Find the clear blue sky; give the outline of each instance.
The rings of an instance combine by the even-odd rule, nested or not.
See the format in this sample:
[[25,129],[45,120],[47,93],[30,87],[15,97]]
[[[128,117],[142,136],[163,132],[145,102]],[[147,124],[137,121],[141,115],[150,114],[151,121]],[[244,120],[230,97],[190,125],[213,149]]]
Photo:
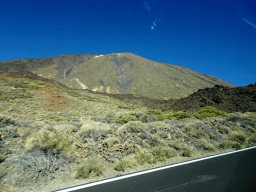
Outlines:
[[200,73],[214,76],[237,86],[245,86],[256,81],[256,0],[137,0],[75,0],[71,1],[61,0],[0,0],[0,61],[30,58],[43,58],[71,54],[104,54],[128,52],[135,53],[145,58],[158,62],[183,66]]

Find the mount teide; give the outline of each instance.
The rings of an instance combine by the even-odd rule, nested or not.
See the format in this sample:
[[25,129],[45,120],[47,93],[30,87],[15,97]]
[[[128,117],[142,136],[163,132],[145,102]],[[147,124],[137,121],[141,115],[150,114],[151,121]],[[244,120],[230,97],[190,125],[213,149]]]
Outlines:
[[214,77],[201,74],[184,67],[155,62],[130,53],[112,53],[107,55],[94,55],[90,54],[76,55],[69,55],[39,59],[25,59],[0,62],[0,70],[12,72],[29,71],[43,77],[55,80],[73,89],[86,89],[98,92],[103,92],[117,94],[132,94],[136,96],[140,96],[159,99],[176,99],[185,97],[195,92],[199,89],[210,88],[216,84],[231,87],[237,87]]

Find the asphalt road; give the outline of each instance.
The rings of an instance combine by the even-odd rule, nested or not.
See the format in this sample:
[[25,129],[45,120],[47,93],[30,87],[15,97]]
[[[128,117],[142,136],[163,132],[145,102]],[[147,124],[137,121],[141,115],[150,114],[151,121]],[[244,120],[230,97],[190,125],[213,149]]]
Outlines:
[[210,192],[214,191],[217,192],[222,191],[229,192],[256,192],[256,146],[244,149],[230,152],[189,161],[172,165],[162,167],[140,172],[113,178],[71,188],[60,190],[57,192],[67,192],[69,191],[80,192],[145,192],[190,192],[194,192],[205,191]]

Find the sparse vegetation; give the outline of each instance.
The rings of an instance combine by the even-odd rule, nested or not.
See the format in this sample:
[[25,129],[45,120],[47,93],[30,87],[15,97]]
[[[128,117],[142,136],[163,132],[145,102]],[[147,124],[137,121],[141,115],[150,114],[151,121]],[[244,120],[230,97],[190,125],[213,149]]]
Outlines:
[[213,140],[218,141],[218,138],[216,136],[212,135],[210,135],[210,139]]
[[86,160],[85,162],[80,165],[79,164],[78,170],[76,174],[76,177],[77,179],[82,178],[88,178],[90,175],[97,176],[101,174],[102,174],[104,169],[102,160],[97,157],[91,157],[91,158]]
[[116,163],[115,170],[119,171],[123,171],[124,173],[124,169],[125,170],[128,163],[127,161],[123,160],[119,161],[119,162],[117,165]]
[[256,131],[255,129],[251,127],[247,127],[246,130],[252,133],[255,133]]
[[68,124],[64,124],[62,125],[57,125],[53,127],[56,134],[57,133],[67,133],[69,134],[73,132],[77,132],[78,130],[78,128],[76,126]]
[[218,128],[221,133],[223,133],[227,134],[231,132],[230,128],[229,128],[225,126],[219,126]]
[[148,127],[141,122],[139,121],[129,121],[129,122],[122,126],[117,130],[117,133],[120,133],[124,131],[131,133],[138,133],[145,132]]
[[33,94],[29,93],[26,89],[14,89],[12,90],[5,90],[0,92],[0,102],[4,101],[8,100],[6,101],[12,100],[16,98],[22,99],[31,98],[33,97]]
[[0,123],[7,124],[13,124],[15,121],[10,117],[4,115],[0,115]]
[[[162,114],[162,111],[160,110],[148,109],[146,112],[146,114],[151,115],[158,115]],[[168,112],[172,112],[170,111],[165,111]]]
[[116,107],[119,107],[117,108],[129,109],[133,109],[137,108],[132,105],[120,105]]
[[69,90],[65,92],[69,93],[67,94],[74,97],[79,97],[82,95],[77,91],[73,90]]
[[238,133],[235,137],[240,141],[244,142],[247,137],[246,135],[242,133]]
[[4,86],[8,86],[16,88],[29,88],[28,82],[24,82],[23,80],[10,80],[4,84],[6,85]]
[[170,146],[177,150],[183,149],[182,148],[182,147],[180,143],[178,142],[172,142],[174,143],[170,144]]
[[241,144],[237,143],[224,142],[224,143],[219,144],[219,147],[223,149],[234,148],[238,150],[241,149]]
[[[256,144],[256,128],[255,113],[248,112],[244,114],[240,112],[228,114],[213,107],[205,107],[198,111],[188,114],[187,112],[170,110],[137,107],[136,102],[126,102],[115,99],[108,99],[99,95],[88,94],[82,91],[60,88],[72,97],[77,97],[76,101],[80,102],[76,109],[65,109],[60,112],[43,111],[47,114],[39,114],[40,118],[36,119],[32,126],[19,123],[15,118],[19,112],[27,112],[31,116],[38,106],[33,99],[27,100],[13,100],[17,98],[32,98],[36,90],[47,87],[47,83],[34,80],[26,81],[11,80],[0,84],[5,88],[0,91],[0,101],[9,100],[9,103],[4,102],[1,108],[0,121],[0,134],[1,138],[15,141],[25,137],[25,153],[18,157],[17,161],[13,163],[14,167],[20,166],[13,175],[9,174],[10,184],[12,180],[19,183],[44,179],[53,179],[65,172],[69,174],[68,161],[73,160],[78,164],[84,156],[95,153],[99,156],[92,156],[78,165],[75,178],[82,179],[101,175],[104,171],[106,162],[111,163],[115,162],[114,170],[125,172],[128,167],[132,168],[149,163],[153,167],[153,163],[162,162],[162,164],[172,163],[179,159],[192,156],[196,158],[199,153],[206,154],[224,149],[240,149],[245,146],[250,147]],[[9,161],[11,154],[1,153],[0,158],[0,163]],[[10,116],[6,111],[6,106],[10,107]],[[190,118],[195,113],[194,118]]]
[[251,136],[249,139],[249,141],[254,142],[252,143],[256,143],[256,133],[255,133],[252,135]]
[[191,157],[192,156],[192,152],[189,150],[187,149],[182,152],[182,156],[187,157]]
[[172,117],[174,117],[179,120],[182,119],[186,118],[190,118],[190,114],[189,114],[186,112],[178,112],[173,114],[172,113]]
[[57,178],[61,173],[70,171],[70,169],[68,165],[68,161],[64,158],[57,154],[54,154],[49,151],[44,152],[41,150],[36,149],[30,152],[27,152],[18,156],[17,160],[13,160],[12,162],[15,166],[15,173],[12,175],[10,175],[9,179],[14,181],[15,183],[24,184],[25,182],[29,182],[34,183],[39,181],[43,179],[44,180],[49,181],[53,178]]
[[244,114],[243,113],[242,118],[246,120],[251,119],[256,123],[256,113],[254,112],[248,112]]
[[0,154],[0,163],[3,162],[6,157],[6,152],[2,154]]
[[[7,86],[17,88],[29,89],[33,89],[38,90],[42,88],[34,85],[30,85],[30,83],[26,81],[25,82],[22,80],[9,80],[6,84],[5,82],[5,86]],[[37,82],[38,86],[40,83],[42,84],[41,82]]]
[[138,164],[143,165],[145,163],[150,163],[150,164],[154,161],[152,161],[150,156],[143,153],[138,153],[134,158],[136,159]]
[[36,81],[34,82],[38,85],[47,85],[47,83],[46,82]]
[[205,139],[200,139],[201,146],[206,150],[210,151],[214,151],[215,149],[213,145]]
[[168,133],[164,131],[160,131],[159,134],[160,137],[166,139],[164,138],[168,138],[169,134]]
[[187,133],[193,137],[198,138],[199,138],[199,139],[204,137],[206,136],[206,132],[199,126],[194,123],[188,123],[187,125],[186,123],[186,127],[185,129]]
[[50,119],[56,121],[70,121],[70,119],[69,118],[54,116],[49,116],[49,117],[45,119],[41,119],[40,121],[45,121],[43,120]]
[[54,153],[60,153],[65,157],[69,157],[72,155],[74,155],[75,146],[73,145],[71,145],[71,141],[68,135],[60,135],[46,130],[42,130],[33,135],[32,133],[32,135],[26,142],[24,147],[28,150],[30,151],[36,149],[43,149],[41,150],[47,149]]
[[160,121],[164,121],[166,119],[172,120],[176,120],[177,119],[170,114],[168,115],[158,114],[160,115],[156,115],[156,116]]
[[187,118],[191,117],[189,116],[191,115],[186,112],[178,112],[171,114],[166,114],[166,111],[165,113],[159,114],[156,115],[158,119],[162,121],[166,119],[173,120],[178,120],[176,119],[181,120]]
[[129,122],[130,121],[138,121],[138,120],[135,116],[129,115],[120,115],[116,117],[113,121],[113,123],[125,124]]
[[[168,158],[173,157],[177,155],[174,149],[168,148],[163,146],[159,146],[154,148],[153,149],[153,150],[152,154],[159,159],[160,157],[164,157]],[[162,158],[161,160],[163,160]]]

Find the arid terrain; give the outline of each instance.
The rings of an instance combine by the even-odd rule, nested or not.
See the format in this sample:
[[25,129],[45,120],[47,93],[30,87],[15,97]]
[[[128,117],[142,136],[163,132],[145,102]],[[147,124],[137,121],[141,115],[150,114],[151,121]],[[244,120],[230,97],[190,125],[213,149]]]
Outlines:
[[0,80],[0,191],[51,191],[91,182],[161,166],[248,147],[256,145],[256,85],[250,85],[246,87],[229,88],[224,86],[217,86],[200,90],[184,98],[179,99],[163,100],[152,99],[130,95],[99,93],[87,90],[73,90],[60,83],[26,72],[13,74],[1,72]]

